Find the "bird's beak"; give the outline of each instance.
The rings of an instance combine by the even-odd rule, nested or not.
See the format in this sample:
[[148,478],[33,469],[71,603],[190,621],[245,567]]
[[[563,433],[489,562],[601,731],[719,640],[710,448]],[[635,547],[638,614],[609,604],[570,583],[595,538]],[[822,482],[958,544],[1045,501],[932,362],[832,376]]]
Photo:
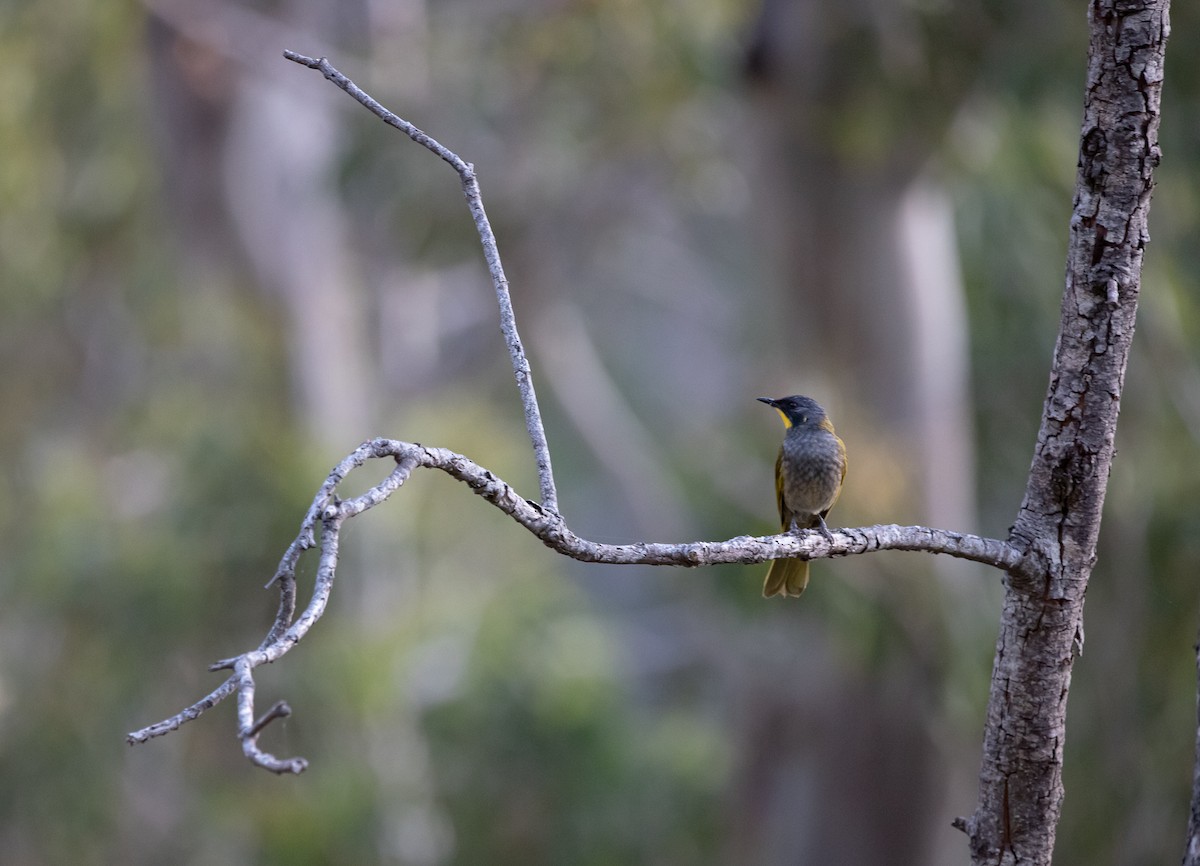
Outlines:
[[757,400],[766,404],[773,407],[775,406],[777,401],[773,398],[761,397],[757,398]]

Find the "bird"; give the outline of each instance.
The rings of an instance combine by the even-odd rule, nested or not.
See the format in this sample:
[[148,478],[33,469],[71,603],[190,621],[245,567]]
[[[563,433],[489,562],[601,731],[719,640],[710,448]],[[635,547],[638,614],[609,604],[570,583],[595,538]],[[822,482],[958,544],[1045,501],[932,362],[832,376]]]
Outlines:
[[[783,532],[794,532],[804,529],[818,529],[829,541],[833,540],[824,519],[838,498],[845,476],[847,464],[844,442],[838,437],[826,411],[814,400],[801,394],[776,399],[761,397],[757,400],[777,409],[787,429],[776,461],[775,474],[777,503]],[[789,558],[773,560],[766,577],[763,590],[764,597],[781,596],[801,596],[810,580],[808,560]]]

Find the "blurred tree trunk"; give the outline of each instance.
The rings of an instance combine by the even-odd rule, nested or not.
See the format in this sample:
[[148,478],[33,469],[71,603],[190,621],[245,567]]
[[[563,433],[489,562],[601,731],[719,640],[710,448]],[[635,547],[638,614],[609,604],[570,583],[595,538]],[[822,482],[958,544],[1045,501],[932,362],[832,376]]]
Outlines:
[[[975,525],[974,456],[970,412],[966,314],[951,207],[934,171],[934,155],[978,65],[978,30],[971,30],[939,61],[940,39],[920,46],[920,13],[885,2],[834,4],[765,0],[748,57],[762,153],[755,156],[757,213],[778,273],[774,344],[781,347],[776,369],[783,389],[840,395],[828,402],[844,437],[853,430],[850,477],[873,478],[860,489],[872,498],[862,506],[864,520],[892,518],[965,529]],[[934,645],[949,627],[938,620],[937,591],[910,581],[919,570],[961,584],[962,568],[935,561],[905,563],[874,584],[912,586],[914,592],[884,591],[890,613],[904,624],[918,661],[865,670],[831,658],[826,641],[812,640],[803,660],[808,681],[794,689],[778,687],[797,672],[779,670],[748,698],[745,759],[741,774],[732,861],[757,863],[922,864],[953,862],[935,835],[950,790],[969,786],[969,774],[956,782],[940,769],[952,747],[933,738],[941,677],[939,665],[918,662],[945,653]],[[901,90],[937,87],[939,74],[955,83],[938,91],[936,111],[889,119],[878,101],[912,102]],[[947,26],[957,29],[973,11],[962,10]],[[959,591],[973,594],[976,608],[982,593],[975,583]],[[850,488],[842,511],[859,507]],[[887,564],[853,564],[850,568],[889,568]]]
[[[336,185],[341,133],[340,107],[332,101],[294,98],[294,85],[275,70],[263,68],[243,77],[236,62],[257,55],[245,45],[254,27],[276,26],[233,3],[216,12],[187,2],[160,5],[148,20],[148,39],[164,146],[162,152],[170,201],[174,202],[186,265],[199,273],[196,283],[208,291],[221,291],[242,276],[238,268],[248,262],[259,288],[277,303],[283,315],[297,418],[321,451],[340,451],[362,440],[371,426],[370,345],[360,279],[351,256],[348,228]],[[347,21],[347,8],[307,2],[294,11],[314,31],[336,37]]]
[[[929,277],[955,273],[950,244],[927,241],[950,236],[945,223],[937,229],[937,187],[922,175],[945,116],[909,126],[871,119],[869,89],[855,88],[855,72],[869,52],[887,58],[888,37],[905,16],[884,2],[831,10],[822,4],[767,1],[751,58],[774,158],[762,160],[769,224],[776,229],[790,313],[781,319],[788,362],[807,381],[824,374],[842,392],[862,395],[871,429],[882,429],[889,458],[913,467],[895,503],[872,502],[873,507],[925,505],[916,518],[954,525],[970,512],[938,508],[939,490],[930,479],[970,477],[970,448],[945,444],[967,434],[965,379],[962,352],[943,345],[938,361],[929,349],[948,333],[967,333],[955,280]],[[1136,305],[1153,166],[1157,163],[1157,126],[1167,2],[1091,4],[1092,39],[1082,147],[1059,343],[1034,463],[1012,540],[1040,558],[1032,573],[1008,575],[992,684],[978,809],[962,826],[969,833],[974,863],[1049,863],[1063,795],[1061,777],[1066,700],[1073,660],[1082,644],[1082,601],[1092,567]],[[913,749],[909,732],[920,723],[917,702],[894,703],[864,690],[861,704],[846,706],[811,695],[802,707],[785,707],[782,691],[767,692],[759,715],[770,718],[773,704],[807,735],[762,737],[763,766],[776,781],[790,773],[805,779],[812,802],[780,815],[773,830],[749,802],[743,842],[759,862],[802,861],[801,851],[832,863],[927,862],[932,815],[914,815],[897,829],[862,815],[861,791],[895,783],[891,802],[936,804],[936,775],[920,771],[933,752]],[[847,742],[837,735],[872,713],[880,727],[873,737]],[[855,759],[871,750],[908,757],[903,771],[879,773],[888,764]],[[823,838],[820,828],[846,814],[860,814],[856,831]],[[845,721],[828,740],[814,745],[810,731],[822,731],[831,713]],[[828,745],[850,750],[837,762],[819,760]],[[956,90],[936,95],[943,112],[954,111]],[[865,777],[857,784],[844,784],[856,766]],[[970,52],[956,60],[969,80]],[[969,501],[969,486],[946,501]],[[895,86],[895,72],[879,79]]]

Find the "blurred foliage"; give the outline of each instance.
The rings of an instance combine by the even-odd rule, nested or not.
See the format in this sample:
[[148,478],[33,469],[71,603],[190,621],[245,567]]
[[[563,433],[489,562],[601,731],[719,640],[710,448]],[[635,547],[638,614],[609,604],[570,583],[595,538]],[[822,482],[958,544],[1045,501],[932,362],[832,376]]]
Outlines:
[[[217,684],[206,663],[256,644],[274,612],[273,595],[261,592],[327,468],[342,456],[317,449],[295,412],[284,311],[254,284],[236,249],[198,263],[183,204],[171,198],[143,5],[10,1],[0,6],[0,294],[0,466],[8,494],[0,500],[0,845],[6,863],[701,863],[730,861],[731,785],[740,756],[733,695],[763,657],[822,616],[845,668],[886,675],[908,665],[939,671],[950,718],[976,736],[986,685],[974,660],[988,657],[994,634],[981,627],[947,658],[935,657],[861,584],[830,580],[802,613],[759,604],[760,570],[619,571],[565,564],[447,478],[414,478],[391,503],[354,523],[330,614],[287,662],[261,672],[260,702],[286,695],[297,713],[263,736],[267,749],[313,760],[302,779],[276,779],[248,766],[236,747],[231,704],[172,736],[129,751],[123,733],[174,712]],[[357,76],[354,57],[371,57],[366,34],[347,38],[345,71],[477,165],[528,336],[553,332],[555,303],[568,296],[589,322],[606,371],[653,450],[645,502],[608,471],[551,368],[543,393],[566,512],[579,532],[606,541],[652,536],[719,537],[771,528],[769,466],[777,431],[753,413],[761,357],[761,263],[745,227],[748,193],[734,157],[743,131],[738,61],[755,9],[735,1],[419,2],[425,76],[393,76],[381,61]],[[1200,94],[1192,55],[1198,12],[1177,3],[1143,306],[1069,723],[1066,807],[1056,863],[1143,864],[1179,856],[1190,775],[1195,695],[1192,649],[1200,542],[1200,256],[1196,253]],[[971,318],[983,533],[1003,535],[1021,497],[1055,333],[1086,48],[1082,5],[1063,2],[983,15],[977,33],[948,32],[938,4],[919,4],[923,30],[848,58],[846,105],[831,106],[830,133],[863,160],[883,128],[939,140],[938,171],[954,197]],[[440,325],[427,369],[406,356],[382,388],[381,432],[462,450],[527,492],[534,489],[520,417],[467,215],[451,174],[348,106],[338,179],[367,275],[431,273]],[[953,645],[954,601],[930,592],[932,647]],[[285,46],[264,41],[258,55],[232,58],[252,77]],[[941,40],[964,41],[975,66],[961,74]],[[969,94],[950,120],[935,96],[940,89]],[[382,329],[390,322],[383,299],[371,296]],[[294,68],[310,94],[327,85]]]

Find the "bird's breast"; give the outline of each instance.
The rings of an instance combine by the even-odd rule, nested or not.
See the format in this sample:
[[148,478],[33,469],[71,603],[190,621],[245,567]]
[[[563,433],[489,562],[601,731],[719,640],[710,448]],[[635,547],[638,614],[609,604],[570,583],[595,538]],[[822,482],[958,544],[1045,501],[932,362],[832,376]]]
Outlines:
[[782,467],[784,499],[789,509],[797,515],[814,515],[828,509],[837,497],[844,471],[844,453],[835,435],[821,429],[811,430],[792,428],[784,438]]

